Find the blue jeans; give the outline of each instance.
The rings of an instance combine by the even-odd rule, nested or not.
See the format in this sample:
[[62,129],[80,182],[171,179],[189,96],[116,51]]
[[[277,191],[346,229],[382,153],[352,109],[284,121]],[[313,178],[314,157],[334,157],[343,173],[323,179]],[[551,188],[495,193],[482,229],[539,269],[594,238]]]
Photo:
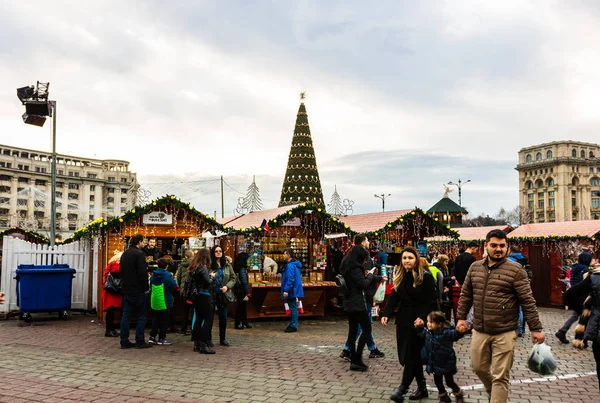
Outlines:
[[[374,340],[372,332],[371,332],[368,338],[366,343],[369,351],[373,351],[377,349],[377,347]],[[372,310],[367,308],[368,316],[371,324],[373,323],[372,314]],[[362,333],[362,329],[359,323],[358,327],[357,338],[358,339]],[[344,350],[350,350],[349,343],[348,339],[344,347]]]
[[130,322],[133,310],[137,313],[136,327],[136,344],[141,344],[145,343],[145,337],[144,333],[147,319],[148,301],[148,296],[145,294],[138,296],[125,296],[123,300],[123,310],[120,327],[120,341],[121,345],[129,344],[129,336]]
[[519,323],[518,334],[521,335],[525,332],[525,325],[523,313],[522,308],[523,307],[519,306]]
[[295,298],[291,298],[293,299],[287,299],[287,302],[289,306],[291,313],[291,315],[289,327],[296,328],[297,330],[298,326],[299,316],[297,305],[297,302]]
[[579,318],[579,316],[574,310],[569,318],[568,318],[560,329],[560,331],[566,334],[574,323],[578,322]]

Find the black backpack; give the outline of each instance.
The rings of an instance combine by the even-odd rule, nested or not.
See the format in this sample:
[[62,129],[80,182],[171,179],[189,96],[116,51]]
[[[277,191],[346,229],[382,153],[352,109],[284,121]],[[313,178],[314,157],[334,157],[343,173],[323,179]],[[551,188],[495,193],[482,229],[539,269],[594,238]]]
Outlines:
[[345,279],[342,274],[337,274],[335,278],[335,281],[338,294],[342,296],[345,296],[349,295],[350,291],[347,285],[347,283]]

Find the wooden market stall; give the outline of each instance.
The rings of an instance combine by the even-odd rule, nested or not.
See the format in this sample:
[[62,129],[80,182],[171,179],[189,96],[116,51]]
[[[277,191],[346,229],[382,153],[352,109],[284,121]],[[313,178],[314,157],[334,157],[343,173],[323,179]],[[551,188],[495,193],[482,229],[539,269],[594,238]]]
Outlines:
[[597,260],[600,256],[600,220],[578,221],[529,224],[523,225],[508,234],[509,243],[518,245],[529,260],[533,276],[531,284],[533,295],[538,305],[545,306],[563,306],[563,294],[566,288],[566,284],[563,280],[566,271],[570,265],[577,262],[578,255],[585,250],[591,251]]
[[236,253],[249,252],[248,268],[251,291],[251,297],[247,306],[248,318],[285,317],[285,310],[281,295],[281,274],[267,275],[263,274],[263,257],[267,256],[276,261],[280,271],[284,263],[283,256],[284,249],[289,246],[295,250],[298,259],[302,264],[304,296],[302,300],[304,312],[301,316],[324,316],[328,298],[336,293],[335,282],[325,280],[328,264],[328,241],[324,235],[331,233],[345,233],[350,234],[351,230],[337,219],[326,213],[322,207],[302,204],[252,212],[225,223],[225,230],[233,233],[229,237],[235,245]]
[[[130,237],[138,233],[143,235],[147,238],[157,238],[157,248],[161,250],[161,254],[170,254],[177,263],[181,253],[181,248],[184,244],[189,245],[189,239],[202,239],[202,234],[208,232],[222,232],[223,226],[209,215],[196,210],[193,206],[178,199],[174,196],[168,195],[142,207],[136,207],[123,215],[108,220],[100,219],[94,221],[87,226],[76,231],[73,239],[88,238],[97,238],[98,242],[97,264],[99,268],[96,280],[98,285],[97,289],[98,315],[103,320],[103,312],[101,295],[103,286],[103,273],[109,259],[118,252],[125,250]],[[226,252],[233,256],[233,247],[228,244],[228,239],[221,239],[221,245]],[[180,318],[182,300],[177,295],[175,309],[175,317]]]

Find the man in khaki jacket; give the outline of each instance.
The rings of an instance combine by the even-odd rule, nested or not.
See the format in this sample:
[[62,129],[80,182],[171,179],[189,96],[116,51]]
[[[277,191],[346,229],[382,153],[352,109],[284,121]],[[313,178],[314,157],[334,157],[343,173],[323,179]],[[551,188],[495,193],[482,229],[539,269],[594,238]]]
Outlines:
[[543,343],[544,335],[527,275],[522,266],[506,258],[508,245],[506,234],[500,230],[492,230],[487,234],[485,246],[487,257],[472,264],[462,287],[458,310],[458,328],[466,327],[466,317],[472,305],[474,312],[471,352],[472,368],[484,385],[492,403],[503,403],[508,401],[509,379],[517,336],[519,304],[522,306],[523,312],[530,329],[533,343]]

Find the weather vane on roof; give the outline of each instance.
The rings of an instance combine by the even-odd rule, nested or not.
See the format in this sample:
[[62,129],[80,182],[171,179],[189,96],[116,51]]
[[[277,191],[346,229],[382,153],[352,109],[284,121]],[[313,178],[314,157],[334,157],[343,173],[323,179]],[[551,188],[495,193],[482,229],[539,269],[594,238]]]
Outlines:
[[304,100],[306,97],[306,91],[304,91],[300,93],[300,100]]

